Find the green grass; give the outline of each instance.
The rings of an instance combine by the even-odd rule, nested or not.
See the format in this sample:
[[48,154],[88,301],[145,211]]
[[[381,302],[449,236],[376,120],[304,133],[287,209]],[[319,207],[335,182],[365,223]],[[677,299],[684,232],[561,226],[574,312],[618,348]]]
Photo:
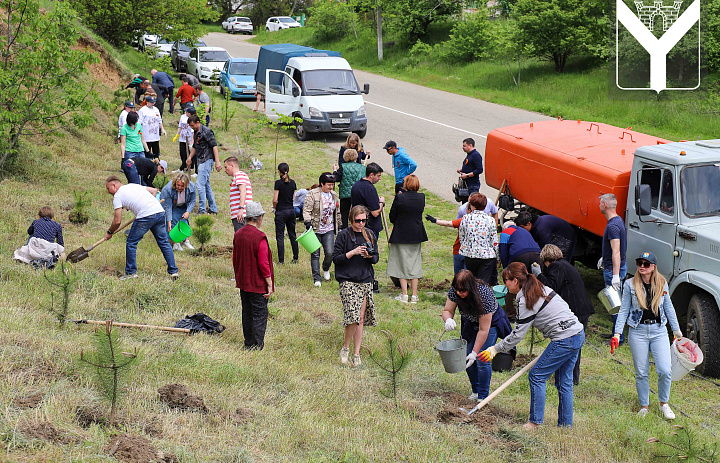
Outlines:
[[[441,90],[567,119],[579,119],[602,122],[621,127],[632,126],[634,130],[673,140],[717,137],[717,127],[720,122],[720,113],[717,109],[717,75],[708,76],[707,81],[712,90],[704,99],[688,100],[683,92],[663,92],[659,99],[639,100],[620,100],[610,98],[608,65],[581,57],[573,57],[569,62],[565,73],[555,73],[552,63],[530,59],[523,64],[520,85],[515,87],[506,63],[502,60],[453,64],[441,61],[431,56],[411,58],[406,50],[397,45],[385,48],[383,62],[377,61],[377,45],[374,33],[367,29],[360,29],[358,40],[351,35],[342,40],[328,43],[314,40],[312,26],[269,33],[263,32],[250,41],[260,44],[288,42],[340,51],[355,68]],[[448,32],[447,25],[443,23],[434,28],[429,43],[439,43]],[[385,37],[386,44],[393,41],[394,37]]]
[[[343,462],[600,461],[647,462],[654,448],[644,443],[648,437],[668,437],[673,430],[653,409],[644,421],[633,416],[638,409],[632,372],[611,360],[601,334],[610,333],[609,317],[601,312],[592,317],[583,354],[582,382],[575,392],[575,427],[571,430],[556,429],[557,392],[549,385],[545,427],[528,436],[520,427],[528,415],[529,393],[527,378],[521,378],[493,401],[495,413],[472,425],[439,421],[443,413],[458,411],[456,405],[427,391],[465,396],[471,392],[465,374],[446,375],[433,347],[442,331],[443,290],[422,289],[418,306],[402,305],[391,299],[397,294],[385,276],[387,246],[381,238],[381,259],[375,270],[382,287],[376,298],[378,327],[366,330],[365,345],[380,351],[384,344],[381,328],[391,330],[414,356],[401,379],[397,404],[379,394],[387,383],[366,357],[362,369],[341,368],[337,358],[342,342],[342,311],[336,282],[313,288],[308,254],[301,250],[300,264],[276,266],[277,291],[271,300],[265,350],[258,352],[243,351],[240,298],[230,279],[233,274],[230,256],[204,257],[178,253],[179,281],[171,283],[162,258],[150,234],[138,246],[139,279],[122,282],[116,278],[124,269],[125,236],[121,234],[90,252],[90,257],[74,266],[81,277],[71,299],[70,317],[171,326],[186,315],[202,311],[228,327],[218,336],[170,334],[158,331],[120,330],[127,351],[136,347],[142,352],[125,397],[119,407],[120,429],[97,425],[83,429],[74,418],[77,407],[92,405],[108,410],[91,383],[91,372],[79,364],[80,351],[91,347],[91,326],[70,324],[61,330],[48,310],[52,291],[41,273],[11,260],[12,251],[26,242],[26,230],[41,206],[50,205],[64,229],[67,252],[101,238],[112,217],[111,198],[104,189],[104,178],[119,173],[119,148],[114,142],[116,114],[98,111],[96,125],[86,130],[66,131],[25,144],[22,160],[0,184],[0,394],[0,461],[60,462],[65,461],[99,462],[114,461],[103,447],[112,435],[122,432],[147,436],[158,449],[175,453],[182,462]],[[697,445],[718,442],[720,402],[715,385],[692,378],[674,385],[670,401],[679,417],[676,421],[698,432]],[[321,142],[298,143],[289,133],[281,134],[277,160],[290,163],[290,175],[301,188],[316,182],[320,173],[330,169],[337,155]],[[424,286],[451,278],[453,230],[427,225],[430,241],[423,245]],[[250,153],[263,161],[264,169],[250,173],[255,198],[269,211],[274,178],[274,133],[265,128],[250,144]],[[206,414],[170,409],[158,400],[157,388],[170,383],[186,383],[193,393],[203,396],[210,412]],[[220,208],[211,245],[231,246],[233,233],[229,217],[229,177],[216,171],[210,179]],[[229,132],[216,131],[221,159],[236,152],[235,138],[255,114],[234,102],[238,109]],[[90,222],[82,227],[70,224],[64,207],[70,205],[74,189],[91,193]],[[72,439],[65,443],[29,438],[28,424],[47,421]],[[161,151],[173,170],[180,164],[176,146],[171,140],[178,114],[165,119],[170,136],[161,139]],[[456,206],[427,193],[427,213],[443,218],[454,217]],[[37,408],[21,409],[14,401],[38,392],[44,396]],[[602,285],[598,271],[581,269],[591,293]],[[273,216],[267,214],[262,227],[275,254]],[[230,416],[240,408],[250,409],[254,418],[240,423]],[[378,185],[380,193],[391,199],[393,183],[387,176]],[[633,367],[628,349],[622,347],[613,358]],[[514,372],[493,374],[492,390],[507,380]],[[518,352],[526,354],[530,346],[524,340]]]

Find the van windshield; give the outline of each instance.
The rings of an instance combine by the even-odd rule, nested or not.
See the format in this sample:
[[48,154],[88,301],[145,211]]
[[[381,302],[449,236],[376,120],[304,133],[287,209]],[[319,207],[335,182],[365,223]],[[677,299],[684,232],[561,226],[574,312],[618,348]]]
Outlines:
[[714,164],[708,165],[690,166],[683,169],[681,174],[683,207],[686,214],[691,217],[699,217],[716,216],[720,215],[720,165]]
[[306,71],[302,73],[303,82],[301,84],[307,95],[340,94],[359,94],[360,90],[352,70],[314,70],[312,71]]

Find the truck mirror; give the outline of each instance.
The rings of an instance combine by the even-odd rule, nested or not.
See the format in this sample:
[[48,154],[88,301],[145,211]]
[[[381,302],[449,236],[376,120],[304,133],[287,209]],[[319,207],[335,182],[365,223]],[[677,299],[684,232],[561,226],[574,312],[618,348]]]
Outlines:
[[362,93],[367,94],[369,93],[370,85],[368,83],[364,84],[364,85]]
[[293,86],[292,89],[292,95],[293,97],[297,97],[300,95],[300,91],[298,87],[297,86]]
[[645,216],[651,214],[651,190],[650,185],[644,184],[639,184],[635,186],[635,211],[638,216]]

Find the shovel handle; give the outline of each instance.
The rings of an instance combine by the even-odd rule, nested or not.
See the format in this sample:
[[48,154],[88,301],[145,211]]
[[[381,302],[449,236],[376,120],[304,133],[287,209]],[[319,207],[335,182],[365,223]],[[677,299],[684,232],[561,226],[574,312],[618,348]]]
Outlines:
[[504,383],[491,393],[488,397],[484,399],[474,408],[467,414],[470,415],[486,405],[495,397],[501,392],[522,376],[536,364],[540,357],[539,355]]
[[[135,218],[133,218],[124,224],[119,227],[119,228],[115,230],[112,235],[116,235],[115,234],[129,225],[134,222]],[[105,241],[107,240],[104,236],[102,239],[101,239],[86,250],[88,252],[92,250],[99,245]]]
[[[136,324],[116,322],[112,321],[111,324],[114,326],[132,328],[144,328],[175,332],[190,333],[192,330],[185,328],[179,328],[162,326],[141,324]],[[106,325],[108,321],[96,320],[74,320],[75,323],[81,323],[97,325]]]

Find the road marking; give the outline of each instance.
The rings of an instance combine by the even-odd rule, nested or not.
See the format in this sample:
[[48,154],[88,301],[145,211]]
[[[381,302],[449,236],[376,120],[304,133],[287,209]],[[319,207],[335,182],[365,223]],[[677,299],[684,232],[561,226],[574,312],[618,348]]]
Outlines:
[[398,110],[381,105],[374,103],[365,100],[365,103],[379,107],[388,110],[396,112],[401,114],[419,119],[428,122],[459,131],[464,133],[473,135],[487,139],[487,136],[479,134],[445,124],[422,117]]

